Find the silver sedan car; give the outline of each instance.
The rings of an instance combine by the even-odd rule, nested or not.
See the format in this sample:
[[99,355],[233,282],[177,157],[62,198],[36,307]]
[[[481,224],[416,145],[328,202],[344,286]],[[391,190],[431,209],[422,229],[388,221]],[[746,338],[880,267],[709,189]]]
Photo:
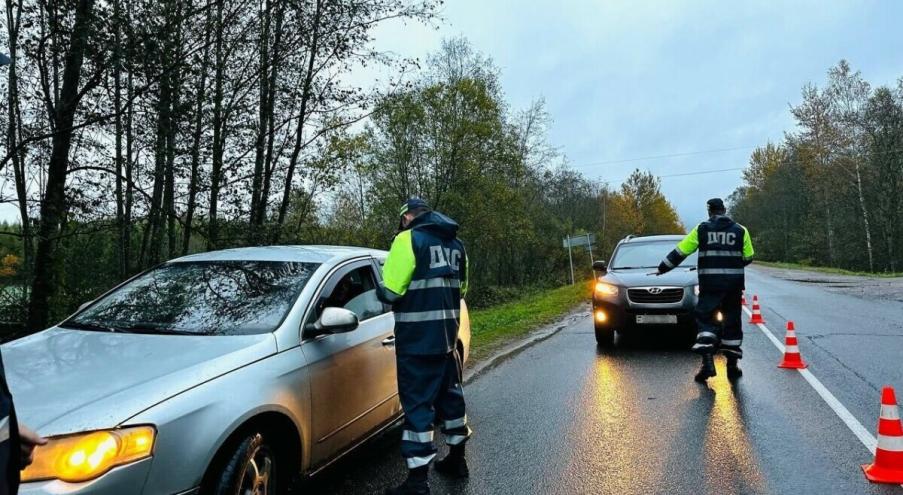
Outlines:
[[[1,346],[19,418],[51,440],[37,450],[35,463],[23,472],[22,494],[283,494],[295,474],[312,475],[393,423],[401,416],[396,379],[392,311],[375,297],[384,251],[342,247],[291,246],[234,249],[187,256],[163,264],[134,277],[84,307],[58,326]],[[469,353],[470,327],[463,307],[458,354],[463,362]]]

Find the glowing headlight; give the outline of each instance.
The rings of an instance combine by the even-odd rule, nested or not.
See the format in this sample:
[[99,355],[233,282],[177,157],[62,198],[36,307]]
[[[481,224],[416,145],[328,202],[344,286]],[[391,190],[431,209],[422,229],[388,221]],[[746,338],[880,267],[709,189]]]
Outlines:
[[598,282],[595,287],[596,293],[603,295],[614,296],[618,294],[618,287],[613,285],[601,282]]
[[52,479],[58,479],[68,482],[82,482],[97,478],[115,467],[131,463],[152,456],[155,437],[155,428],[148,426],[140,426],[113,430],[82,433],[74,435],[50,438],[48,444],[36,447],[34,463],[21,472],[23,482]]

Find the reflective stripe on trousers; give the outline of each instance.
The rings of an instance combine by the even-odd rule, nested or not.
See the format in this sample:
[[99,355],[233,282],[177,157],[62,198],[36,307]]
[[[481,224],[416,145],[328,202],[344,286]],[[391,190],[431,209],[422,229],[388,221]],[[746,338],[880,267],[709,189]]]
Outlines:
[[10,431],[9,416],[5,416],[0,422],[0,443],[6,442],[10,437]]
[[408,469],[414,469],[428,465],[432,461],[436,454],[429,454],[431,455],[420,457],[410,457],[406,458],[406,462]]
[[402,441],[409,441],[419,443],[429,443],[433,441],[434,437],[434,431],[416,432],[408,430],[404,430],[402,436]]

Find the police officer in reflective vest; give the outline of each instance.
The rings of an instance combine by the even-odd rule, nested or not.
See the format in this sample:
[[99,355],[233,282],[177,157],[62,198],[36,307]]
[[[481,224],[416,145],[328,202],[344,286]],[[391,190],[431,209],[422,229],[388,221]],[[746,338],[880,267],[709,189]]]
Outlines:
[[401,447],[409,472],[408,478],[401,486],[385,492],[389,494],[429,494],[428,469],[437,452],[433,440],[435,426],[440,425],[450,449],[448,455],[436,463],[437,472],[460,478],[468,476],[464,445],[472,433],[467,423],[462,384],[462,372],[456,346],[462,297],[467,288],[467,258],[463,244],[457,238],[458,224],[446,216],[434,211],[420,198],[411,198],[401,208],[401,232],[395,237],[383,269],[383,286],[379,292],[382,301],[392,304],[395,317],[395,340],[399,396],[405,415]]
[[[745,287],[744,267],[752,262],[754,251],[749,233],[745,227],[735,222],[727,216],[723,201],[719,197],[707,201],[709,220],[698,225],[667,256],[658,267],[658,274],[665,273],[678,265],[688,256],[698,249],[698,266],[699,294],[695,313],[699,332],[692,350],[702,355],[702,367],[695,377],[696,382],[704,383],[707,379],[716,375],[713,356],[718,349],[727,357],[727,377],[733,381],[743,375],[737,361],[742,358],[742,337],[741,306],[742,292]],[[720,326],[716,321],[716,313],[720,310],[723,322]]]

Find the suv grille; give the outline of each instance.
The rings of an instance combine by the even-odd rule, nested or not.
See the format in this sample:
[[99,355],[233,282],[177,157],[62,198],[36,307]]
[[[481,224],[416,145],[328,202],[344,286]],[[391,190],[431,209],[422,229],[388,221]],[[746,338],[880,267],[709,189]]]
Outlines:
[[649,288],[635,288],[633,289],[628,289],[628,296],[631,302],[646,304],[660,304],[679,303],[683,298],[684,292],[684,288],[663,288],[660,293],[655,294],[650,292]]

